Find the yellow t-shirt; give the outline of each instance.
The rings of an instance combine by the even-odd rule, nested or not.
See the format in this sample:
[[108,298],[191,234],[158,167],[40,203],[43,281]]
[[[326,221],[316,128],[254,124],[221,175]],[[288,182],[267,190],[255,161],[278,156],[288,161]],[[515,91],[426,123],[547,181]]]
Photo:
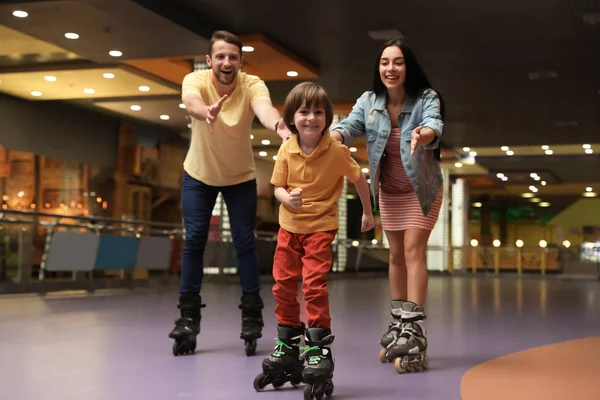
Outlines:
[[360,167],[352,157],[347,147],[331,138],[329,132],[325,132],[316,149],[308,157],[300,147],[296,133],[280,147],[271,180],[272,185],[285,187],[289,193],[296,188],[302,188],[303,206],[298,209],[292,209],[281,203],[279,213],[279,223],[282,228],[293,233],[304,234],[338,229],[338,200],[343,189],[343,177],[347,176],[349,182],[354,183],[361,175]]
[[[239,72],[235,89],[223,104],[216,121],[212,133],[205,120],[198,120],[192,117],[191,139],[190,146],[183,165],[186,172],[195,179],[212,186],[228,186],[248,181],[256,177],[254,160],[250,135],[254,113],[251,106],[257,100],[270,98],[268,89],[263,81],[255,76]],[[184,79],[182,85],[182,99],[191,94],[199,94],[207,105],[211,105],[217,102],[220,98],[212,81],[212,70],[204,70],[190,73]]]

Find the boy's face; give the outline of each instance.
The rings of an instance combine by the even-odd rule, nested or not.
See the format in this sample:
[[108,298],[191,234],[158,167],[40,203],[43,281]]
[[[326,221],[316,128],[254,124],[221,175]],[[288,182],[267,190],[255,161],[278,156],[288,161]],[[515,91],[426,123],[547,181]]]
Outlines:
[[313,104],[309,109],[304,102],[301,107],[298,109],[294,115],[294,124],[296,128],[301,136],[321,136],[325,129],[326,117],[326,113],[323,107],[316,106]]
[[242,61],[239,47],[221,40],[217,40],[213,45],[212,54],[206,56],[207,65],[212,68],[214,74],[220,83],[224,85],[229,85],[233,83],[241,67]]

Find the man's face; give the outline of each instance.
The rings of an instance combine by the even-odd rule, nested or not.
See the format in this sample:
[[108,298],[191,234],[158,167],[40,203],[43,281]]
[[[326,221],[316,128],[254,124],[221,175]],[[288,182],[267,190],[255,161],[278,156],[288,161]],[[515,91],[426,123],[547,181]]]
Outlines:
[[242,61],[239,47],[221,40],[217,40],[213,45],[212,50],[212,54],[206,56],[207,65],[211,68],[215,76],[222,85],[229,85],[234,82],[238,72],[241,67]]

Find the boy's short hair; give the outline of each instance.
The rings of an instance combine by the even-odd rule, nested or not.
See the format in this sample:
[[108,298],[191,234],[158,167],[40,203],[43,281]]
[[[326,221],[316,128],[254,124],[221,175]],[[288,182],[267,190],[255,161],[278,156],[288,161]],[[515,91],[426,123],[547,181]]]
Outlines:
[[209,47],[208,52],[209,56],[212,56],[213,44],[217,41],[221,40],[227,43],[235,45],[239,48],[239,53],[242,57],[242,49],[243,45],[241,39],[236,35],[227,31],[222,30],[218,30],[213,33],[209,43]]
[[305,106],[310,108],[311,106],[324,107],[326,118],[325,130],[328,130],[332,123],[333,119],[333,107],[324,89],[314,82],[304,82],[295,86],[286,97],[283,108],[283,120],[290,131],[297,134],[298,131],[294,124],[294,116],[297,110],[305,103]]

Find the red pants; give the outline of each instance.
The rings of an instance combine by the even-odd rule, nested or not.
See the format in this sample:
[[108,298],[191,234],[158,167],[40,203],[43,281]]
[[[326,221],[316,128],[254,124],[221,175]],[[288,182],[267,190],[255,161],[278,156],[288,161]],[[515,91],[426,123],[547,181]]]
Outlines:
[[327,276],[332,264],[332,243],[338,230],[308,234],[294,234],[280,228],[277,240],[277,245],[274,257],[273,274],[276,282],[273,288],[273,294],[276,301],[275,313],[279,324],[295,327],[301,326],[300,313],[300,306],[297,300],[298,278],[302,275],[302,288],[308,321],[308,327],[315,327],[330,328],[331,322],[329,311],[329,304]]

